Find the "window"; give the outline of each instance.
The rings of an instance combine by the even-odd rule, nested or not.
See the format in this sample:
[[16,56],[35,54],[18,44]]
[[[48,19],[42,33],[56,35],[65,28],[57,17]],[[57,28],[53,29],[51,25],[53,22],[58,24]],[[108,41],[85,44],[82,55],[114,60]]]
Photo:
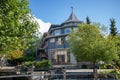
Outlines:
[[58,38],[57,43],[59,45],[63,44],[62,43],[62,42],[61,38]]
[[61,33],[61,31],[59,30],[55,30],[55,35],[60,35]]
[[65,28],[64,32],[65,34],[69,34],[70,32],[70,28]]
[[57,51],[55,52],[57,60],[58,63],[61,64],[67,63],[68,59],[67,55],[67,51],[65,50],[59,50],[61,51]]
[[56,43],[58,44],[56,45],[62,45],[64,43],[64,39],[62,38],[58,38]]
[[55,41],[54,37],[53,39],[52,37],[50,40],[51,43],[54,43]]

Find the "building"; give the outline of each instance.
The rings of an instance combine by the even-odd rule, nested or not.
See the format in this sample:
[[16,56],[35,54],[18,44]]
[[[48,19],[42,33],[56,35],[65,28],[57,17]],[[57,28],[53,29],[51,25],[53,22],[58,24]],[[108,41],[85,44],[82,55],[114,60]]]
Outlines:
[[70,34],[71,30],[75,30],[79,24],[84,23],[78,19],[75,14],[72,8],[72,11],[70,15],[67,20],[60,24],[56,25],[52,24],[50,27],[49,31],[45,33],[44,34],[41,41],[39,50],[37,55],[40,59],[44,59],[48,58],[51,62],[53,66],[58,65],[74,65],[76,64],[76,60],[73,54],[73,52],[72,54],[69,50],[70,47],[67,42],[68,37],[66,37]]

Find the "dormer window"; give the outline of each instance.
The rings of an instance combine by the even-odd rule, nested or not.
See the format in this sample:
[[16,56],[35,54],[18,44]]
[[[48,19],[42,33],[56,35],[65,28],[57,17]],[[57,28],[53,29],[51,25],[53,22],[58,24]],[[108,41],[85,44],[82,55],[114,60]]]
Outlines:
[[64,31],[65,34],[69,34],[71,29],[72,28],[65,28]]
[[55,35],[60,35],[61,34],[61,30],[55,30]]

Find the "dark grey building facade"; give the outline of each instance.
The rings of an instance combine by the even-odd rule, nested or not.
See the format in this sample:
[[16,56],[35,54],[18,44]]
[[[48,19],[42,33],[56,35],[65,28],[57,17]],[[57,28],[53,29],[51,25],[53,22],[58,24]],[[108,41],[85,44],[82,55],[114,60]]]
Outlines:
[[69,65],[76,64],[76,61],[74,56],[73,53],[72,54],[69,50],[70,47],[68,43],[67,42],[68,36],[72,30],[75,30],[79,24],[84,23],[78,19],[75,14],[73,10],[72,11],[70,15],[67,20],[62,23],[59,25],[60,24],[56,25],[52,24],[50,27],[49,31],[43,34],[42,40],[41,41],[39,50],[37,55],[40,59],[44,59],[48,58],[51,62],[53,66],[56,65]]

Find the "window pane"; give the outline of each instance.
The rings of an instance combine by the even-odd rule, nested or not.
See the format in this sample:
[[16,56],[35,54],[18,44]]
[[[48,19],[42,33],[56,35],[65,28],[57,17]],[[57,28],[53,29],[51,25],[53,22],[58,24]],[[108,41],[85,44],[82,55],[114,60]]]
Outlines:
[[61,33],[61,31],[59,30],[55,30],[55,35],[60,35]]
[[70,32],[70,28],[65,28],[64,32],[65,34],[69,34]]
[[55,40],[56,39],[52,38],[50,40],[51,43],[55,42]]
[[62,43],[62,42],[61,38],[58,38],[57,45],[61,45]]

